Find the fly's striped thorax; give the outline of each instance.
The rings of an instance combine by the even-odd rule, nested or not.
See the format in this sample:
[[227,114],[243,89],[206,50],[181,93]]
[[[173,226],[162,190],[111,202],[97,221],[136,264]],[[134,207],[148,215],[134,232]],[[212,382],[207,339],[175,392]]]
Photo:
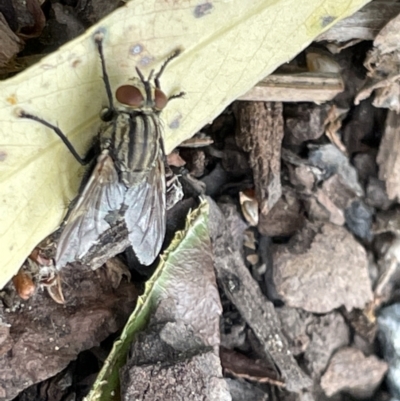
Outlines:
[[151,169],[162,151],[162,141],[160,121],[159,116],[155,113],[133,112],[120,112],[117,117],[108,127],[101,136],[101,140],[102,144],[109,143],[105,146],[110,150],[110,154],[114,161],[120,176],[121,181],[129,187],[141,181]]

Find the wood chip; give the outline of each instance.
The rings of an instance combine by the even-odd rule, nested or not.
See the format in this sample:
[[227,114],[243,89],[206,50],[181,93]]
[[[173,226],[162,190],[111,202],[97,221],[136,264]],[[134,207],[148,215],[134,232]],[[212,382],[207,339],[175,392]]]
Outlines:
[[1,44],[0,63],[0,67],[5,66],[23,47],[23,42],[19,39],[17,35],[14,34],[8,25],[2,13],[0,13],[0,40]]
[[396,15],[400,13],[400,4],[395,0],[379,0],[377,1],[372,1],[352,15],[338,22],[331,28],[317,37],[315,41],[345,42],[357,39],[366,40],[374,40],[376,36],[388,21]]
[[400,50],[399,43],[400,37],[399,33],[400,27],[400,14],[389,22],[386,25],[375,38],[373,50],[369,52],[364,63],[368,71],[368,78],[363,87],[357,95],[354,101],[356,105],[371,95],[375,89],[375,96],[373,102],[374,107],[388,108],[400,113],[400,102],[399,98],[400,90],[400,75],[399,71],[400,61]]
[[281,387],[285,385],[279,378],[279,374],[273,365],[271,366],[260,360],[253,360],[238,352],[221,347],[220,352],[221,363],[225,373],[229,373],[236,377],[245,379],[261,383],[267,383]]
[[235,109],[235,113],[238,121],[236,135],[236,140],[237,144],[250,154],[250,162],[253,172],[256,194],[261,213],[267,215],[268,213],[281,196],[280,165],[281,144],[284,132],[283,128],[284,124],[282,114],[282,103],[260,102],[237,102]]
[[233,205],[225,208],[224,213],[227,218],[224,217],[216,204],[210,200],[210,233],[213,239],[214,265],[218,279],[228,299],[233,303],[252,330],[260,345],[265,359],[271,358],[279,369],[288,391],[298,392],[302,389],[307,388],[311,385],[311,381],[300,368],[289,349],[287,341],[280,328],[280,322],[273,305],[262,293],[257,283],[253,278],[243,262],[240,249],[234,246],[235,241],[232,237],[232,226],[236,226],[236,220],[242,220]]
[[260,233],[267,236],[286,236],[291,235],[301,227],[304,221],[304,217],[301,204],[299,200],[296,196],[296,193],[288,187],[284,187],[282,196],[266,216],[262,214],[258,226]]
[[325,121],[326,129],[325,134],[334,145],[338,147],[338,148],[343,154],[347,155],[347,150],[342,142],[338,133],[342,125],[342,121],[347,115],[348,109],[342,109],[338,108],[334,104],[329,111],[327,117]]
[[398,114],[394,111],[389,111],[386,122],[386,125],[384,135],[382,139],[377,158],[377,162],[379,166],[379,178],[386,182],[386,191],[390,200],[400,200],[400,114]]
[[333,99],[338,94],[344,91],[344,83],[339,73],[325,73],[305,72],[307,73],[289,74],[273,74],[265,78],[249,91],[237,99],[239,100],[256,101],[291,102],[313,102],[319,104]]

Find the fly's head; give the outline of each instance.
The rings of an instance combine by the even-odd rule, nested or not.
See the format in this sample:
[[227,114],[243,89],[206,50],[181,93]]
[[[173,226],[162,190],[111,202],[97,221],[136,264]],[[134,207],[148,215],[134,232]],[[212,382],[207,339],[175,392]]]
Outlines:
[[182,52],[178,49],[177,49],[165,60],[160,69],[155,75],[153,69],[146,80],[143,74],[138,67],[136,69],[139,79],[138,85],[124,85],[119,87],[116,91],[116,97],[117,101],[127,108],[133,110],[137,110],[146,113],[160,113],[171,99],[181,97],[185,94],[182,92],[168,97],[160,88],[160,78],[166,67],[169,63]]
[[140,111],[146,113],[160,113],[166,106],[169,100],[166,94],[159,88],[152,85],[150,80],[153,72],[150,73],[149,79],[145,80],[139,69],[137,69],[140,79],[140,85],[123,85],[117,88],[115,95],[117,101],[123,105],[126,109]]

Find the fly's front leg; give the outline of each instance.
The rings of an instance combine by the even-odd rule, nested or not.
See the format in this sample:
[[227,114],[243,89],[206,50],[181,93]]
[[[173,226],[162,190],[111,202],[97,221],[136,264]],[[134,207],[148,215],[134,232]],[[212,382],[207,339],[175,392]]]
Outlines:
[[94,34],[94,39],[97,46],[101,62],[102,74],[105,87],[109,104],[108,109],[101,113],[101,117],[103,121],[109,121],[113,118],[115,114],[115,110],[112,92],[108,74],[106,68],[105,59],[103,49],[104,32],[99,31]]
[[175,58],[178,57],[181,52],[181,50],[180,49],[176,49],[164,62],[161,67],[158,73],[155,74],[154,81],[156,88],[160,89],[160,78],[168,64]]
[[[160,84],[160,79],[165,69],[170,62],[181,54],[181,50],[180,49],[176,49],[164,62],[161,67],[159,71],[155,74],[154,79],[154,84],[156,88],[161,89]],[[185,92],[182,92],[175,94],[168,97],[168,101],[174,99],[183,97],[185,94]]]
[[67,137],[61,130],[60,128],[52,124],[41,118],[26,112],[21,109],[18,113],[19,118],[26,118],[37,122],[53,130],[59,137],[67,147],[72,154],[78,162],[82,165],[86,165],[92,160],[93,156],[93,151],[89,151],[87,155],[82,158],[78,153],[72,144]]

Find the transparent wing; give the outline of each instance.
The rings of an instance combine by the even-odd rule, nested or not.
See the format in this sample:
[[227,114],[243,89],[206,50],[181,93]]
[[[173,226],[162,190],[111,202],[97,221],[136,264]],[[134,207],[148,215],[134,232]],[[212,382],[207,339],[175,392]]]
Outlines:
[[129,235],[129,240],[134,251],[139,261],[144,265],[150,265],[155,259],[159,253],[165,236],[166,228],[166,212],[165,177],[163,160],[159,158],[154,167],[143,181],[127,190],[124,203],[128,207],[125,213],[125,220]]
[[113,161],[106,151],[98,157],[96,165],[84,189],[70,215],[58,243],[55,260],[57,268],[60,269],[68,263],[81,259],[97,241],[100,235],[107,230],[110,226],[105,219],[109,213],[120,209],[123,202],[126,189],[124,185],[119,182],[117,173]]

